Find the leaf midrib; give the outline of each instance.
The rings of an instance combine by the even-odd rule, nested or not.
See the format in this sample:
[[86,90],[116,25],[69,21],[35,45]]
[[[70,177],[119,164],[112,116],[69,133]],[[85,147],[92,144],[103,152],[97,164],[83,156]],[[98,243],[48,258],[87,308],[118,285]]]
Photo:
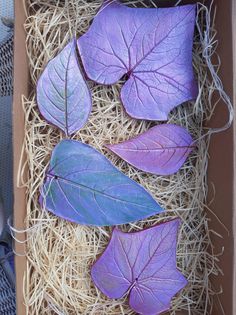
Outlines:
[[66,70],[65,75],[65,127],[66,135],[68,136],[69,131],[68,128],[68,103],[67,96],[68,80],[68,72],[69,64],[70,60],[73,47],[74,46],[72,46],[67,62]]
[[117,145],[116,147],[115,144],[113,148],[112,148],[112,146],[111,145],[110,149],[115,149],[121,151],[127,151],[132,152],[141,151],[145,152],[154,151],[163,151],[172,149],[175,150],[180,149],[178,150],[185,149],[192,149],[195,147],[193,146],[182,146],[170,147],[158,148],[142,149],[131,149],[121,148]]
[[[65,101],[65,130],[66,136],[69,136],[68,116],[68,101],[67,97],[68,81],[68,77],[69,65],[72,53],[75,47],[73,46],[75,45],[74,42],[73,42],[67,61],[66,67],[64,67],[65,69]],[[62,66],[63,64],[61,60]]]
[[[52,178],[57,181],[58,180],[59,180],[66,183],[66,184],[70,184],[76,187],[81,187],[92,192],[93,193],[101,195],[105,197],[119,202],[123,202],[129,204],[136,205],[143,208],[146,208],[156,210],[154,209],[156,208],[145,205],[140,204],[122,199],[115,197],[114,197],[103,192],[92,188],[88,186],[78,183],[68,179],[66,179],[55,174],[53,175],[49,173],[48,172],[47,177]],[[155,201],[151,195],[150,194],[150,198],[154,200],[152,201]],[[149,193],[144,190],[144,191],[147,195]],[[135,181],[134,183],[135,183],[138,185]],[[156,203],[157,205],[158,207],[158,203]],[[161,209],[160,205],[159,208]],[[56,175],[57,179],[55,177]],[[141,185],[140,187],[142,188]]]
[[[182,22],[184,21],[182,20],[185,20],[187,16],[191,13],[192,9],[191,10],[190,9],[186,15],[185,15],[183,19],[182,19],[170,29],[170,30],[159,42],[155,43],[153,47],[136,63],[132,68],[130,68],[129,72],[131,73],[135,72],[135,69],[141,64],[143,60],[145,60],[148,55],[152,53],[155,48],[168,37],[173,30]],[[141,73],[143,72],[141,71],[140,71]]]

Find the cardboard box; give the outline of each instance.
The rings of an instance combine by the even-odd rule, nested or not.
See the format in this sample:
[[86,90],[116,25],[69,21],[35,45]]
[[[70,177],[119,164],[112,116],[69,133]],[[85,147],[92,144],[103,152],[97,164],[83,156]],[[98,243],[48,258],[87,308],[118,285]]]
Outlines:
[[[209,186],[213,183],[216,191],[214,201],[210,207],[227,228],[228,232],[223,230],[215,216],[209,213],[211,220],[211,227],[215,230],[221,233],[223,237],[221,241],[217,238],[213,239],[215,247],[219,250],[224,246],[224,254],[220,261],[220,264],[225,274],[212,280],[216,288],[222,287],[223,293],[220,297],[220,301],[224,310],[226,315],[236,315],[236,262],[234,255],[236,247],[234,243],[236,223],[235,208],[235,200],[234,193],[236,180],[235,169],[235,152],[236,142],[234,133],[235,125],[234,121],[234,126],[226,132],[213,136],[210,147],[210,156],[208,172]],[[26,207],[25,192],[23,188],[18,188],[17,182],[19,162],[22,157],[22,146],[24,134],[24,118],[21,101],[22,95],[28,95],[30,88],[27,57],[25,47],[25,33],[23,25],[25,20],[25,14],[23,0],[15,0],[15,43],[14,66],[14,90],[13,113],[13,134],[14,156],[14,224],[16,229],[23,230],[25,227],[24,221],[26,213]],[[235,100],[236,83],[235,78],[236,70],[235,66],[236,62],[235,46],[236,32],[236,0],[214,0],[213,2],[217,9],[217,16],[216,27],[218,31],[218,37],[219,43],[218,52],[221,58],[222,63],[221,70],[221,77],[225,88],[230,97]],[[24,305],[23,294],[23,280],[27,262],[25,257],[21,256],[16,256],[15,260],[16,264],[17,296],[17,314],[22,315],[26,314]],[[221,126],[227,120],[227,114],[223,103],[217,106],[217,110],[211,122],[212,126]],[[212,315],[219,315],[224,314],[219,304],[216,301]],[[24,245],[16,241],[15,248],[17,253],[24,253]],[[23,242],[25,238],[24,232],[16,236]],[[209,189],[209,201],[212,197],[213,191]]]

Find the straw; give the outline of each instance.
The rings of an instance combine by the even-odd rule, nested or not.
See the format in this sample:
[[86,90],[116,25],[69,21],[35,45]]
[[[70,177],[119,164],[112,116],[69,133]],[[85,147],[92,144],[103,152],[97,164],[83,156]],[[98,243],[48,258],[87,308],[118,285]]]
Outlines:
[[[26,162],[21,164],[19,172],[19,185],[27,188],[27,215],[26,219],[27,241],[26,255],[28,260],[24,288],[25,302],[28,314],[94,314],[98,315],[103,314],[135,314],[129,307],[127,297],[117,300],[108,299],[94,285],[90,276],[90,267],[107,245],[111,232],[110,228],[89,227],[73,224],[59,218],[40,208],[38,201],[39,193],[53,148],[65,135],[55,127],[48,124],[39,113],[35,98],[35,85],[47,62],[57,54],[75,34],[79,37],[87,30],[92,19],[97,13],[102,1],[76,0],[26,0],[27,18],[25,25],[27,36],[26,44],[33,87],[30,97],[23,97],[23,107],[25,115],[25,137],[23,150],[26,154]],[[185,127],[198,140],[196,149],[178,173],[170,176],[157,176],[140,171],[129,165],[103,147],[103,143],[116,143],[130,138],[145,131],[157,123],[131,119],[125,112],[119,98],[122,81],[112,86],[102,86],[89,81],[93,99],[93,110],[85,127],[74,135],[73,138],[92,145],[107,156],[121,171],[145,187],[160,204],[167,210],[163,213],[133,224],[128,224],[121,227],[125,231],[137,231],[178,216],[183,220],[179,235],[177,257],[177,266],[188,279],[189,283],[173,300],[170,314],[174,315],[179,311],[186,310],[188,314],[210,315],[215,296],[221,288],[214,289],[210,280],[211,275],[217,276],[221,272],[218,266],[219,253],[215,253],[211,239],[213,234],[220,236],[220,231],[214,232],[209,229],[208,211],[214,211],[206,207],[209,133],[204,136],[209,130],[204,127],[211,117],[218,101],[214,103],[211,95],[218,90],[220,99],[222,94],[222,85],[217,75],[219,64],[212,64],[211,58],[216,55],[215,50],[217,45],[216,34],[214,27],[214,15],[203,5],[198,5],[193,57],[195,70],[199,88],[199,96],[195,102],[187,102],[171,112],[168,123],[175,123]],[[132,5],[144,6],[143,1],[130,1]],[[153,7],[155,0],[148,2]],[[15,231],[16,240],[20,231]]]

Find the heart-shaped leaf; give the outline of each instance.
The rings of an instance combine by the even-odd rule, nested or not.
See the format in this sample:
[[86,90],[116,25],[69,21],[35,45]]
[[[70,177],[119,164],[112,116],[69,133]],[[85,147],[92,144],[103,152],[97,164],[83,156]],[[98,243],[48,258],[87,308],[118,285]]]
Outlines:
[[41,192],[40,202],[45,205],[48,210],[61,217],[73,222],[90,225],[105,226],[122,224],[142,219],[163,211],[162,209],[145,189],[115,168],[107,158],[90,146],[77,141],[69,140],[62,140],[55,148],[52,154],[50,165],[46,175],[46,179]]
[[145,8],[130,8],[116,1],[105,3],[94,19],[89,31],[78,39],[78,45],[82,60],[87,74],[90,79],[102,84],[113,84],[126,74],[130,77],[121,90],[121,98],[127,112],[131,116],[139,119],[158,120],[166,120],[169,111],[180,104],[197,96],[197,88],[193,73],[192,60],[192,50],[195,19],[195,5],[189,5],[170,8],[149,9]]
[[61,129],[68,135],[70,135],[83,127],[87,120],[91,110],[91,95],[80,69],[76,51],[76,40],[74,39],[66,45],[64,49],[53,59],[48,63],[37,83],[37,101],[40,111],[44,117],[46,119],[51,123],[57,126]]
[[163,124],[154,127],[132,139],[118,144],[111,145],[107,145],[108,148],[130,164],[141,170],[155,174],[162,175],[169,175],[178,171],[183,164],[194,147],[192,138],[185,128],[171,124]]
[[176,241],[180,220],[176,219],[139,232],[131,233],[124,233],[117,229],[114,229],[111,239],[106,249],[102,255],[93,266],[91,272],[94,283],[102,292],[110,298],[118,299],[129,293],[129,301],[131,308],[140,314],[147,315],[155,315],[163,312],[169,310],[172,297],[184,287],[187,283],[186,278],[176,269]]

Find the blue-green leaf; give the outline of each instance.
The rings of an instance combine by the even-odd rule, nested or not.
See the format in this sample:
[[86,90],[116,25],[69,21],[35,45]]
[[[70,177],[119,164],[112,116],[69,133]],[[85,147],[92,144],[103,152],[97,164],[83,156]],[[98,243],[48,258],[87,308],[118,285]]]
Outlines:
[[123,224],[139,220],[156,214],[163,210],[145,189],[115,168],[106,157],[90,146],[74,140],[62,140],[55,148],[52,154],[50,165],[46,175],[45,181],[41,191],[41,204],[46,206],[47,209],[58,216],[73,222],[89,225],[104,226]]

